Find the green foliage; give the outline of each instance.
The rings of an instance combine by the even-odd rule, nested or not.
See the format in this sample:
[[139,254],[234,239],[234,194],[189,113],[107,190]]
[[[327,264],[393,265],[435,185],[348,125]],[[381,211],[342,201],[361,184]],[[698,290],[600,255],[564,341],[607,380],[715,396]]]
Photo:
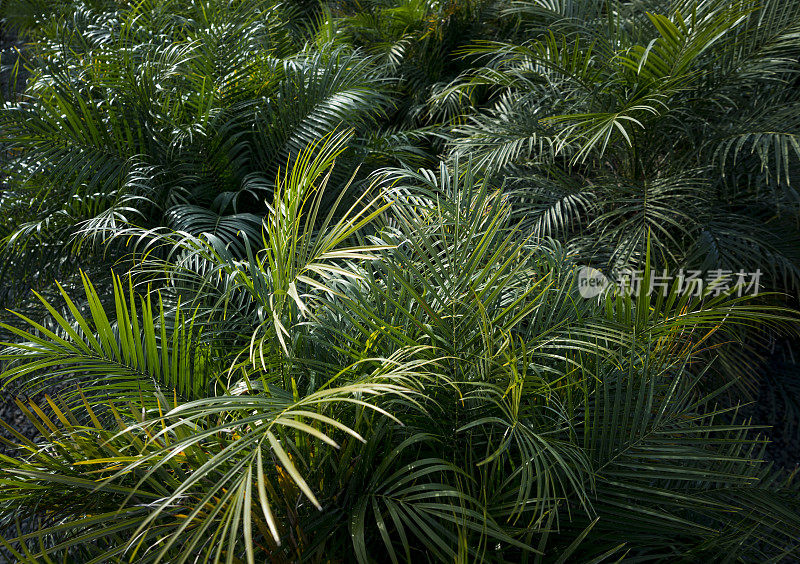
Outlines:
[[[260,237],[260,219],[280,168],[312,142],[336,130],[355,128],[362,131],[385,113],[390,103],[379,72],[370,59],[339,45],[304,50],[299,29],[292,30],[293,8],[261,2],[184,4],[173,2],[168,9],[159,3],[141,3],[114,13],[88,5],[77,5],[74,17],[48,27],[32,55],[32,73],[25,92],[0,112],[5,148],[17,157],[5,164],[11,189],[4,197],[3,206],[15,219],[6,232],[5,249],[19,263],[26,254],[39,254],[45,263],[49,254],[71,244],[75,253],[83,250],[83,242],[100,241],[131,222],[143,227],[165,226],[193,233],[211,232],[229,242],[235,242],[239,224],[257,241]],[[351,172],[343,165],[336,181],[343,183]],[[350,154],[365,152],[351,142]]]
[[777,290],[795,289],[798,281],[797,230],[786,222],[797,217],[796,177],[798,161],[797,90],[793,85],[798,59],[797,26],[799,5],[795,2],[720,2],[712,0],[696,2],[606,4],[585,2],[515,2],[506,13],[518,21],[520,34],[498,41],[477,42],[463,53],[483,63],[453,82],[442,94],[442,104],[456,93],[470,99],[483,91],[491,103],[467,112],[467,121],[454,125],[450,145],[452,155],[469,155],[486,173],[508,175],[520,218],[530,224],[536,237],[559,237],[588,260],[614,267],[642,263],[648,234],[662,266],[733,270],[761,268],[770,274],[769,284]]
[[[265,221],[262,248],[249,247],[247,260],[236,259],[213,239],[148,232],[184,260],[147,259],[134,273],[141,284],[114,282],[115,321],[105,313],[96,289],[86,280],[87,314],[65,294],[66,313],[47,302],[53,329],[26,319],[27,329],[6,327],[24,340],[4,351],[6,387],[24,378],[28,393],[46,389],[47,379],[67,374],[76,384],[57,399],[19,404],[43,433],[41,444],[20,439],[15,457],[3,457],[0,504],[4,516],[31,514],[42,520],[39,530],[3,542],[20,562],[70,556],[81,561],[314,561],[347,554],[360,561],[578,559],[736,554],[745,559],[768,558],[797,550],[797,485],[757,459],[763,444],[751,426],[713,404],[720,392],[699,393],[690,366],[710,333],[756,322],[782,327],[795,321],[792,311],[750,304],[746,298],[682,298],[675,286],[666,297],[608,296],[604,305],[577,297],[572,263],[558,247],[530,246],[520,239],[502,195],[471,173],[393,171],[377,186],[378,201],[359,200],[347,212],[319,215],[322,190],[345,137],[307,148],[283,176]],[[159,271],[163,286],[159,309],[141,294]]]
[[[581,0],[296,2],[262,0],[29,2],[13,18],[5,4],[0,15],[32,40],[23,52],[31,78],[0,110],[3,160],[0,223],[3,299],[20,307],[2,321],[1,389],[40,433],[34,441],[0,420],[0,555],[18,562],[522,562],[701,561],[778,562],[800,558],[800,490],[795,476],[765,461],[765,431],[739,413],[758,358],[779,334],[797,339],[796,291],[800,275],[797,184],[800,2],[703,0],[595,2]],[[662,269],[763,270],[767,286],[757,298],[709,288],[695,296],[677,282],[660,292],[607,292],[588,300],[578,292],[578,267],[591,263],[604,269],[640,268],[645,278]],[[781,389],[796,389],[788,370],[772,378]]]

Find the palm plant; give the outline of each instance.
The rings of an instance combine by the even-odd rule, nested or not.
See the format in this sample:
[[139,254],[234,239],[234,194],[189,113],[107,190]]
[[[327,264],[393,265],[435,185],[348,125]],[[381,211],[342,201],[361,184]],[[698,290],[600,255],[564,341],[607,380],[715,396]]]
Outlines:
[[[334,8],[329,8],[319,28],[318,35],[324,38],[334,37],[362,47],[377,57],[386,73],[396,81],[396,89],[401,98],[401,104],[391,121],[395,124],[414,127],[438,125],[446,114],[432,111],[429,101],[431,94],[457,76],[461,68],[454,53],[468,44],[468,39],[483,35],[488,21],[495,16],[496,2],[483,0],[432,2],[428,0],[411,0],[391,3],[376,1],[341,2]],[[435,130],[424,128],[429,134]]]
[[[56,18],[41,30],[43,37],[30,52],[31,77],[26,90],[0,112],[4,148],[16,157],[3,165],[9,186],[1,203],[10,220],[3,230],[5,251],[16,269],[34,273],[46,270],[51,255],[87,255],[93,244],[130,222],[145,228],[164,226],[196,233],[211,233],[229,242],[241,243],[235,233],[243,230],[254,241],[260,240],[260,224],[278,169],[310,143],[337,129],[355,129],[361,136],[391,105],[382,78],[370,59],[338,44],[304,50],[304,15],[286,4],[257,1],[239,2],[146,2],[122,8],[76,2],[69,18]],[[335,180],[342,185],[351,173],[343,159]],[[367,151],[356,135],[351,142],[350,155]]]
[[618,3],[531,0],[510,3],[502,13],[517,25],[519,34],[496,41],[477,42],[463,53],[481,63],[439,94],[441,105],[459,99],[466,122],[452,126],[450,151],[464,160],[466,154],[487,174],[505,176],[518,218],[534,237],[559,237],[586,260],[608,269],[643,265],[648,235],[657,261],[664,267],[764,271],[768,287],[785,290],[795,289],[800,276],[797,252],[797,194],[791,182],[797,183],[798,139],[796,75],[800,45],[797,41],[798,2],[721,2],[716,0]]
[[769,270],[768,288],[793,292],[800,277],[796,240],[797,124],[798,2],[736,0],[382,2],[290,3],[256,0],[35,1],[15,21],[37,39],[26,54],[32,75],[25,91],[0,108],[5,189],[1,193],[2,279],[41,289],[4,324],[0,388],[40,433],[35,440],[0,420],[0,556],[19,562],[201,562],[392,561],[587,562],[655,560],[777,562],[800,558],[800,497],[796,477],[764,461],[767,441],[740,412],[739,400],[752,375],[753,354],[780,333],[796,339],[797,315],[783,295],[739,296],[741,288],[684,292],[679,279],[656,293],[609,291],[589,300],[579,294],[577,265],[640,268],[645,280],[661,269]]
[[[705,346],[710,334],[757,322],[780,327],[795,322],[792,312],[729,296],[609,296],[602,302],[578,298],[570,260],[561,246],[521,242],[509,206],[500,191],[471,172],[392,170],[349,208],[325,210],[323,191],[345,140],[335,138],[304,151],[278,180],[259,246],[248,242],[243,260],[211,236],[139,230],[142,254],[162,244],[170,253],[150,253],[128,281],[116,280],[112,310],[105,310],[96,290],[85,281],[86,312],[64,293],[65,310],[45,299],[50,322],[25,321],[27,328],[5,327],[23,339],[4,351],[6,385],[33,393],[58,374],[74,384],[45,405],[19,402],[42,432],[42,442],[19,440],[15,457],[4,456],[0,479],[0,514],[5,522],[27,513],[41,519],[38,531],[0,540],[10,556],[22,562],[67,558],[83,562],[289,561],[380,560],[592,561],[732,555],[753,560],[798,555],[797,485],[758,460],[763,443],[746,422],[718,421],[726,414],[713,406],[715,394],[699,394],[688,366]],[[158,303],[142,294],[147,287],[160,289]]]

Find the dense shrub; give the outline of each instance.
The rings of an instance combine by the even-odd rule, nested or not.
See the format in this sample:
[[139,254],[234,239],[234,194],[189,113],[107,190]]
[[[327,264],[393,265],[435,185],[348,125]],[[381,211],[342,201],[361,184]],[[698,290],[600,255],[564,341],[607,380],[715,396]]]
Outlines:
[[[738,404],[754,376],[752,358],[779,335],[796,338],[797,241],[797,140],[798,2],[510,2],[300,3],[223,1],[86,2],[29,4],[12,22],[29,35],[27,86],[0,109],[6,189],[0,200],[5,279],[20,313],[4,322],[3,388],[40,432],[33,442],[5,423],[7,455],[0,454],[0,540],[5,556],[23,562],[568,561],[718,560],[775,561],[800,557],[800,497],[795,477],[765,461],[763,429],[740,416]],[[609,291],[587,300],[578,286],[588,263],[612,275],[621,268],[639,269],[644,280],[664,269],[765,271],[760,296],[744,295],[740,286],[687,289],[679,278],[652,292]]]

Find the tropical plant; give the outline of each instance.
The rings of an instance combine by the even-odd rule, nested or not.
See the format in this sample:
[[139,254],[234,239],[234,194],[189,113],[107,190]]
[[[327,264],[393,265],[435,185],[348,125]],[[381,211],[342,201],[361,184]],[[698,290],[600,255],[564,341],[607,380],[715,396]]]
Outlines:
[[[441,111],[433,113],[429,103],[431,95],[456,77],[462,69],[456,56],[458,49],[465,47],[478,36],[486,34],[487,23],[495,17],[496,2],[483,0],[451,1],[412,0],[390,3],[369,0],[339,3],[325,12],[317,36],[322,39],[335,38],[362,47],[378,58],[388,75],[396,81],[396,89],[401,98],[401,103],[395,115],[391,117],[393,123],[412,127],[437,126],[448,115]],[[427,129],[429,134],[436,130]]]
[[[655,252],[651,258],[664,267],[733,271],[764,271],[766,287],[792,291],[800,280],[797,220],[798,123],[797,119],[798,89],[794,87],[800,49],[797,37],[800,3],[701,0],[616,3],[530,0],[510,3],[502,13],[517,24],[518,34],[495,41],[476,42],[463,53],[481,63],[439,94],[443,105],[459,96],[467,122],[452,126],[451,154],[470,157],[481,170],[507,178],[509,196],[524,227],[537,238],[557,236],[583,257],[606,269],[643,265],[648,236]],[[470,100],[488,100],[472,110]]]
[[[33,273],[51,267],[49,256],[85,256],[95,244],[130,222],[143,227],[166,226],[195,233],[210,232],[229,242],[241,242],[235,235],[241,230],[258,242],[265,199],[270,199],[277,171],[309,144],[335,130],[357,129],[363,134],[391,105],[381,76],[371,59],[343,46],[333,44],[303,49],[303,14],[288,5],[255,0],[244,2],[143,2],[121,9],[76,2],[72,16],[47,26],[29,56],[32,73],[24,92],[0,111],[4,148],[16,157],[4,165],[8,187],[1,204],[9,219],[4,231],[6,254],[19,269]],[[343,159],[335,180],[342,185],[352,173]],[[350,154],[364,154],[366,150],[354,137]]]
[[[30,40],[21,53],[31,77],[0,109],[2,168],[0,199],[0,300],[18,305],[0,320],[0,390],[39,434],[0,420],[0,559],[24,562],[589,562],[696,561],[779,562],[800,559],[800,490],[795,474],[769,462],[767,429],[745,416],[760,362],[780,337],[788,359],[798,331],[797,131],[800,1],[698,0],[349,1],[205,0],[27,0],[14,15],[4,3],[0,15]],[[652,283],[662,271],[764,271],[758,297],[737,286],[688,286],[682,278]],[[641,271],[639,292],[612,285],[591,300],[580,290],[587,266]],[[797,386],[788,361],[756,390],[781,419],[797,402],[775,398]]]
[[[4,327],[22,338],[4,351],[6,388],[35,393],[56,375],[67,379],[61,396],[19,405],[43,432],[39,444],[19,438],[15,457],[3,457],[0,506],[5,521],[28,514],[40,520],[39,529],[1,542],[20,562],[69,557],[80,562],[139,561],[328,561],[332,556],[360,561],[461,560],[512,561],[671,558],[732,554],[746,560],[798,554],[797,485],[758,460],[763,443],[747,423],[729,420],[710,395],[698,393],[688,367],[711,333],[755,322],[781,326],[793,323],[793,313],[728,296],[693,298],[673,290],[664,297],[611,295],[602,303],[577,297],[574,269],[560,247],[524,244],[499,191],[470,173],[394,171],[346,211],[321,210],[322,190],[342,141],[334,139],[305,151],[281,177],[264,224],[265,240],[238,260],[214,239],[173,232],[157,238],[181,259],[147,261],[129,281],[115,281],[114,307],[107,313],[90,281],[85,280],[86,312],[64,294],[65,313],[45,299],[50,325],[25,320],[28,328]],[[161,294],[142,293],[160,279]]]

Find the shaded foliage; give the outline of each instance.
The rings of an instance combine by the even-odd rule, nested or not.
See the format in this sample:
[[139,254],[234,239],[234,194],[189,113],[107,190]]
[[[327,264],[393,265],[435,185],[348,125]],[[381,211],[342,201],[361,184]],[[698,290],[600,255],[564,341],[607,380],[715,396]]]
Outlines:
[[[311,2],[145,0],[137,3],[77,0],[63,3],[29,2],[13,16],[5,4],[0,14],[32,39],[24,54],[31,78],[0,110],[5,189],[0,196],[4,299],[20,307],[4,319],[1,386],[40,433],[35,441],[4,423],[10,455],[0,454],[0,544],[4,555],[20,562],[200,562],[393,561],[588,562],[662,560],[777,561],[800,558],[800,498],[796,476],[765,461],[766,439],[738,406],[759,373],[758,357],[778,338],[797,338],[797,140],[798,2],[717,1]],[[741,295],[740,287],[686,293],[677,280],[659,292],[607,292],[588,300],[579,295],[579,268],[588,263],[603,269],[640,268],[646,278],[665,269],[765,271],[760,296]],[[771,374],[775,390],[796,388],[789,369]]]

